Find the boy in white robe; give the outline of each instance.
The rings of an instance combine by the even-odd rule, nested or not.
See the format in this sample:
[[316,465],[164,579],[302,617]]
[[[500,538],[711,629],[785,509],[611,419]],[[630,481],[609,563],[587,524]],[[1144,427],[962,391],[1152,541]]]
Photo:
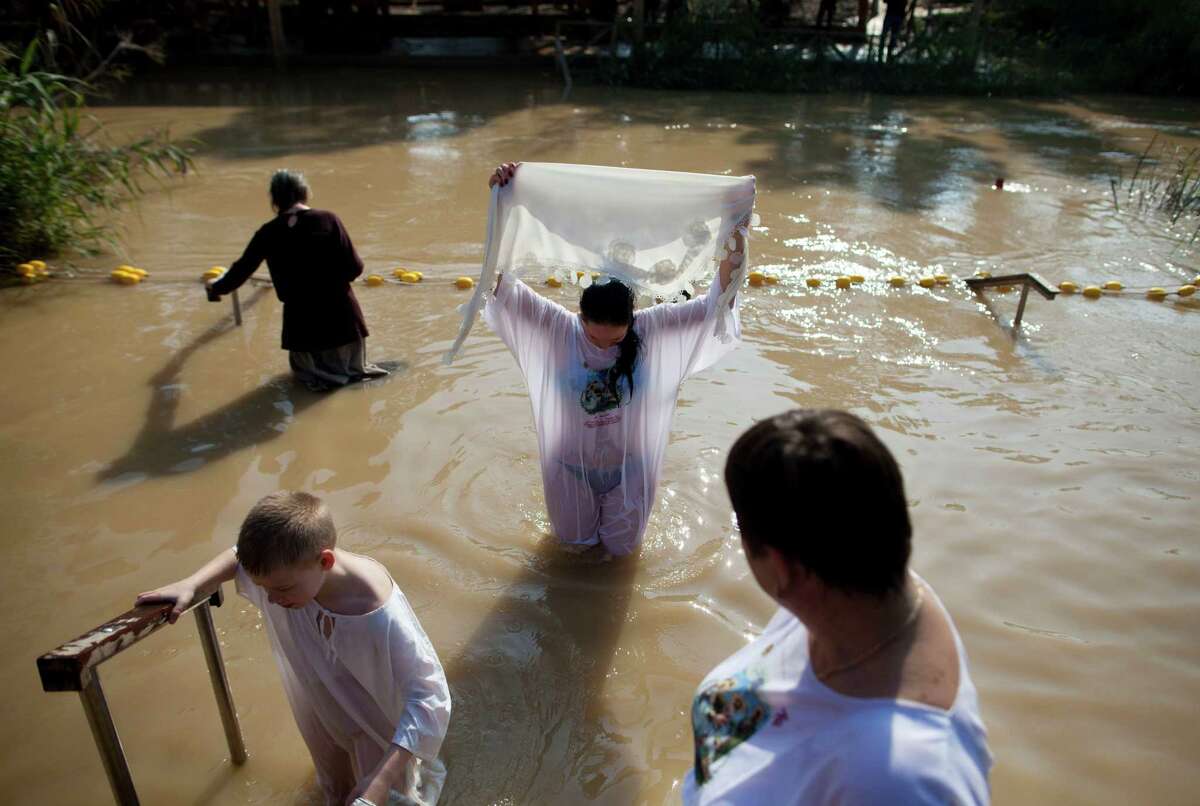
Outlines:
[[383,566],[371,559],[336,548],[336,530],[325,504],[307,493],[280,491],[261,499],[243,521],[235,551],[226,551],[183,580],[139,595],[136,603],[172,602],[171,623],[200,595],[234,579],[239,592],[261,609],[294,717],[312,757],[327,806],[342,806],[358,798],[380,806],[393,802],[435,804],[446,773],[437,756],[447,730],[451,708],[449,689],[437,654],[400,589]]

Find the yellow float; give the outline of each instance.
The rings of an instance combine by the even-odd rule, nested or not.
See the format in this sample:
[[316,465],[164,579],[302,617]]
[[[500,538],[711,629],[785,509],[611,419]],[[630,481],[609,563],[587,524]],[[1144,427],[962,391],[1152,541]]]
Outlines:
[[1196,286],[1192,284],[1182,285],[1177,291],[1177,294],[1181,297],[1188,297],[1193,295],[1196,291]]
[[406,271],[396,275],[399,280],[404,283],[413,284],[421,282],[422,276],[419,272]]
[[937,281],[934,277],[930,276],[921,277],[918,281],[919,285],[924,288],[931,288],[935,286]]
[[765,281],[765,274],[756,271],[748,273],[748,284],[753,287],[761,287]]
[[945,274],[938,274],[934,276],[934,278],[937,284],[942,285],[949,284],[951,280],[950,276]]
[[838,289],[848,289],[851,284],[851,279],[847,276],[840,276],[835,280],[835,284]]
[[128,285],[133,285],[141,282],[141,277],[135,273],[119,268],[112,271],[110,274],[111,279],[121,284]]
[[807,287],[812,288],[818,288],[821,284],[821,280],[818,278],[807,278],[805,282]]
[[858,274],[849,275],[849,279],[852,284],[861,284],[865,282],[865,276]]
[[1058,287],[1060,291],[1065,294],[1073,294],[1077,292],[1078,288],[1077,284],[1071,281],[1061,281]]
[[1114,280],[1106,281],[1102,286],[1103,290],[1115,292],[1123,289],[1123,285],[1121,282]]
[[888,281],[891,286],[899,288],[905,286],[907,282],[906,278],[896,275],[889,277]]
[[1153,287],[1146,290],[1146,295],[1149,299],[1156,300],[1162,300],[1166,298],[1167,292],[1163,287]]
[[990,272],[985,270],[978,270],[975,272],[975,276],[982,279],[987,279],[992,276]]
[[1083,296],[1087,298],[1099,298],[1102,294],[1101,288],[1097,286],[1086,286],[1082,292]]
[[545,282],[547,286],[554,288],[558,288],[562,287],[562,281],[556,277],[552,276],[547,278]]
[[28,279],[36,277],[38,273],[36,267],[31,263],[22,263],[17,266],[18,273],[23,277]]
[[764,279],[767,285],[776,285],[779,281],[779,277],[772,275],[765,275]]
[[225,267],[214,266],[204,272],[202,276],[204,280],[214,279],[222,276],[225,272]]
[[454,282],[455,286],[459,289],[466,290],[474,288],[475,282],[473,278],[466,276],[458,276]]
[[365,282],[367,286],[376,287],[384,284],[385,280],[382,276],[373,274],[366,277]]

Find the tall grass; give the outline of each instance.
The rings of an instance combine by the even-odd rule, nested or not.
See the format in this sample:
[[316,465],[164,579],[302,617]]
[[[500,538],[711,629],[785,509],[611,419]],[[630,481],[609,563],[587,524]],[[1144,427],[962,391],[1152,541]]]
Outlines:
[[[1177,146],[1172,149],[1165,146],[1155,149],[1158,137],[1154,137],[1139,158],[1127,182],[1121,175],[1111,181],[1114,205],[1120,210],[1120,190],[1123,190],[1127,206],[1141,213],[1147,210],[1154,210],[1166,216],[1173,225],[1183,218],[1190,216],[1200,217],[1200,146],[1187,149]],[[1195,241],[1200,234],[1200,223],[1189,240]]]
[[189,155],[163,131],[151,132],[131,142],[112,143],[101,123],[85,114],[84,104],[92,88],[85,80],[33,68],[39,45],[36,41],[27,48],[19,62],[12,53],[0,52],[0,270],[9,270],[22,261],[68,250],[91,252],[112,241],[111,214],[143,192],[143,180],[184,174],[192,165]]

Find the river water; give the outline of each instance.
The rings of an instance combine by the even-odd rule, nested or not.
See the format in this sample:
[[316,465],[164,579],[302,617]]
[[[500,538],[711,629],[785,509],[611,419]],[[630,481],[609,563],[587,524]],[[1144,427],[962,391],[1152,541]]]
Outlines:
[[[196,174],[159,186],[125,216],[117,253],[76,261],[81,277],[0,292],[0,361],[10,375],[0,406],[3,602],[10,623],[0,674],[5,692],[0,785],[10,803],[106,803],[108,787],[77,696],[41,692],[35,657],[127,608],[137,592],[182,576],[233,542],[242,516],[257,498],[280,487],[310,489],[331,503],[345,547],[381,559],[407,594],[444,661],[456,701],[446,749],[448,804],[673,803],[691,760],[690,695],[705,672],[763,627],[774,609],[744,566],[721,478],[724,450],[753,420],[795,406],[850,408],[872,422],[903,465],[915,528],[915,568],[939,590],[964,636],[996,759],[991,785],[998,804],[1193,804],[1199,787],[1200,557],[1195,505],[1200,489],[1200,307],[1195,298],[1150,302],[1140,292],[1029,301],[1021,333],[1009,330],[1016,293],[977,298],[961,284],[891,289],[885,277],[1035,270],[1049,281],[1176,287],[1200,272],[1192,228],[1113,202],[1108,178],[1129,173],[1149,141],[1200,146],[1200,104],[1107,97],[1059,101],[662,93],[578,87],[566,99],[552,76],[403,71],[299,73],[282,80],[223,70],[135,83],[95,113],[119,135],[159,124],[196,141]],[[637,563],[607,566],[560,556],[545,538],[547,525],[528,400],[513,359],[482,323],[452,367],[440,364],[467,296],[448,280],[477,270],[484,232],[486,174],[501,158],[756,174],[763,227],[753,241],[754,262],[782,282],[744,293],[745,342],[728,360],[684,384],[655,511]],[[251,760],[231,768],[193,625],[183,622],[103,666],[106,690],[144,803],[316,803],[310,761],[291,720],[257,612],[232,594],[216,618]],[[207,304],[197,277],[212,264],[229,265],[268,213],[268,172],[284,165],[307,172],[317,204],[341,215],[371,271],[418,267],[426,282],[357,290],[371,329],[370,354],[397,367],[389,380],[318,397],[292,387],[278,342],[281,308],[271,294],[244,288],[245,326],[233,329],[228,304]],[[97,279],[123,261],[153,272],[132,289]],[[861,272],[865,284],[839,292],[832,278]],[[797,529],[821,500],[796,500]],[[542,290],[571,305],[572,290]]]

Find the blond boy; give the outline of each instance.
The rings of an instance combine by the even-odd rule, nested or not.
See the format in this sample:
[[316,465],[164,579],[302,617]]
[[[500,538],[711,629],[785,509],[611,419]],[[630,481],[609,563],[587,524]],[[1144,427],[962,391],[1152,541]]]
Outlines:
[[261,609],[295,720],[311,754],[327,806],[343,806],[359,798],[383,806],[390,801],[435,803],[446,773],[437,756],[448,725],[451,708],[449,689],[438,657],[402,592],[382,565],[369,558],[338,549],[332,516],[320,499],[306,493],[281,491],[264,497],[252,509],[242,525],[235,550],[224,552],[187,578],[138,596],[137,603],[173,602],[172,624],[197,596],[233,579],[239,592]]

